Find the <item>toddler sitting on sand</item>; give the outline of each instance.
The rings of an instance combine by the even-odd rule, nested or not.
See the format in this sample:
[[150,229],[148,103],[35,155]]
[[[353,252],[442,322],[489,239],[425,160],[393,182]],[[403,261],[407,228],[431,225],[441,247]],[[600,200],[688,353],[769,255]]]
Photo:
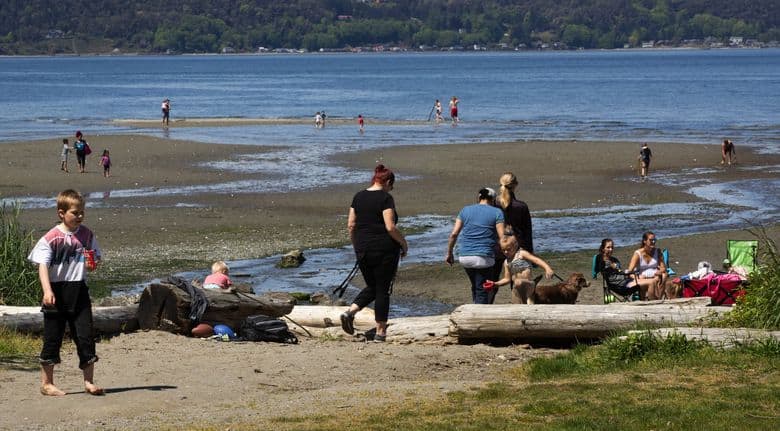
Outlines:
[[203,288],[208,289],[220,289],[228,291],[232,291],[232,282],[228,276],[229,268],[224,261],[217,261],[212,264],[212,273],[204,279]]

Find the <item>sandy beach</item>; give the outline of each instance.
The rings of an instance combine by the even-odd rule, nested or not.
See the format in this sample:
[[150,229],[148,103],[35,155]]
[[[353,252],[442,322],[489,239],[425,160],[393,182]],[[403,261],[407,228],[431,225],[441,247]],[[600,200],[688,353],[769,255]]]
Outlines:
[[[510,365],[550,350],[545,348],[473,346],[379,345],[333,340],[304,339],[296,346],[255,343],[216,343],[154,332],[123,335],[98,343],[97,381],[109,390],[105,397],[96,398],[77,393],[56,400],[38,395],[39,370],[0,365],[0,404],[4,413],[0,419],[1,429],[49,429],[56,424],[63,429],[153,429],[163,425],[181,427],[237,421],[264,424],[293,410],[297,414],[349,414],[370,406],[376,396],[398,403],[420,397],[430,399],[500,379]],[[262,174],[210,170],[201,163],[269,151],[258,146],[216,145],[132,135],[86,136],[95,153],[88,158],[88,173],[79,174],[72,156],[69,174],[59,170],[60,139],[5,144],[0,178],[0,198],[52,197],[66,187],[99,197],[88,202],[85,223],[96,232],[104,252],[104,265],[94,276],[95,283],[109,286],[142,281],[184,270],[204,268],[212,261],[257,258],[298,248],[307,249],[347,243],[346,214],[353,193],[369,184],[349,184],[289,193],[200,193],[192,195],[113,197],[111,191],[263,179]],[[636,143],[525,141],[504,143],[392,147],[339,156],[332,162],[370,172],[378,160],[395,170],[397,177],[394,194],[403,227],[403,217],[421,214],[454,215],[466,204],[473,203],[479,187],[495,186],[502,171],[514,171],[520,179],[518,195],[534,211],[643,203],[690,202],[698,199],[682,190],[655,182],[636,182]],[[721,167],[719,145],[653,144],[653,172],[677,172],[688,169],[713,168],[712,182],[777,177],[773,170],[756,167],[780,165],[780,156],[759,155],[740,147],[739,165]],[[458,304],[470,301],[466,277],[461,268],[447,266],[441,260],[401,269],[394,294]],[[681,272],[694,270],[698,261],[720,262],[724,258],[726,239],[753,239],[747,231],[724,231],[658,240],[673,252],[674,266]],[[609,228],[594,228],[592,242],[581,252],[542,254],[560,274],[590,271],[590,258]],[[68,344],[56,377],[66,391],[81,391],[74,349]],[[39,236],[56,222],[53,200],[50,208],[23,210],[21,221]],[[111,178],[102,178],[96,155],[109,147],[114,165]],[[600,280],[581,293],[580,303],[601,302]],[[625,261],[637,244],[619,244],[616,255]],[[780,237],[780,229],[776,223],[766,228],[776,242]],[[546,232],[535,230],[535,242],[543,245]],[[503,290],[496,302],[509,302],[509,293]],[[89,206],[106,195],[106,206]]]

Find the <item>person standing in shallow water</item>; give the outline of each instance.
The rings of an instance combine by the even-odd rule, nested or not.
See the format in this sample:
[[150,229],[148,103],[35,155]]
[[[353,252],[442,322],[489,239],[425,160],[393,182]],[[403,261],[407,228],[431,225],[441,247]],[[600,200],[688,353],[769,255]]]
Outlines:
[[164,99],[161,105],[162,117],[162,123],[165,127],[169,125],[170,112],[171,108],[170,104],[170,100],[166,98],[167,99]]
[[648,147],[647,143],[643,143],[642,148],[641,146],[639,156],[639,160],[641,167],[640,178],[643,182],[649,174],[649,170],[650,162],[652,158],[652,152]]
[[357,296],[347,311],[340,316],[342,328],[348,334],[354,334],[354,315],[371,303],[375,302],[375,312],[376,330],[374,341],[383,343],[386,339],[391,289],[400,258],[406,256],[408,249],[407,241],[397,227],[398,218],[393,197],[389,192],[394,188],[395,174],[380,163],[375,169],[371,184],[368,188],[359,192],[353,197],[348,216],[348,229],[360,270],[367,285]]
[[449,103],[451,120],[452,120],[452,125],[456,125],[459,121],[458,112],[458,108],[459,100],[456,96],[452,96],[452,97]]

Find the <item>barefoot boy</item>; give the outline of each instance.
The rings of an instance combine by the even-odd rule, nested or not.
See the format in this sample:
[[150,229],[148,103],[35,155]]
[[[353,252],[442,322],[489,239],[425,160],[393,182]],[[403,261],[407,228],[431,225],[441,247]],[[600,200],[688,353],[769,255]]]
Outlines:
[[61,362],[60,351],[66,325],[70,328],[71,336],[76,345],[79,358],[79,366],[83,371],[85,391],[93,395],[101,395],[104,391],[94,383],[94,364],[98,359],[95,352],[95,342],[92,336],[92,309],[86,279],[85,270],[94,270],[102,256],[92,231],[82,224],[84,216],[85,204],[84,198],[77,191],[69,189],[60,193],[57,198],[57,214],[61,222],[45,234],[37,243],[28,258],[32,262],[39,265],[39,277],[43,293],[42,309],[44,317],[43,347],[40,356],[42,371],[40,392],[44,395],[57,396],[65,395],[64,391],[55,386],[53,377],[54,365]]

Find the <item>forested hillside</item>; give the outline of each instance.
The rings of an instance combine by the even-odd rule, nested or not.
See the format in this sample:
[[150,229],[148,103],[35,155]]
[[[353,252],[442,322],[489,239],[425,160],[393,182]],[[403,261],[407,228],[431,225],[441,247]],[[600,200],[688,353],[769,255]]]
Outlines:
[[431,47],[472,46],[476,44],[493,48],[533,48],[548,43],[570,48],[617,48],[627,46],[640,46],[642,42],[663,40],[667,45],[677,45],[691,39],[727,42],[730,36],[764,42],[780,40],[780,0],[400,0],[390,1],[368,0],[4,0],[0,4],[0,54],[33,54],[106,52],[116,48],[123,52],[154,52],[199,53],[228,51],[255,52],[260,47],[316,50],[379,45],[418,49],[421,45]]

